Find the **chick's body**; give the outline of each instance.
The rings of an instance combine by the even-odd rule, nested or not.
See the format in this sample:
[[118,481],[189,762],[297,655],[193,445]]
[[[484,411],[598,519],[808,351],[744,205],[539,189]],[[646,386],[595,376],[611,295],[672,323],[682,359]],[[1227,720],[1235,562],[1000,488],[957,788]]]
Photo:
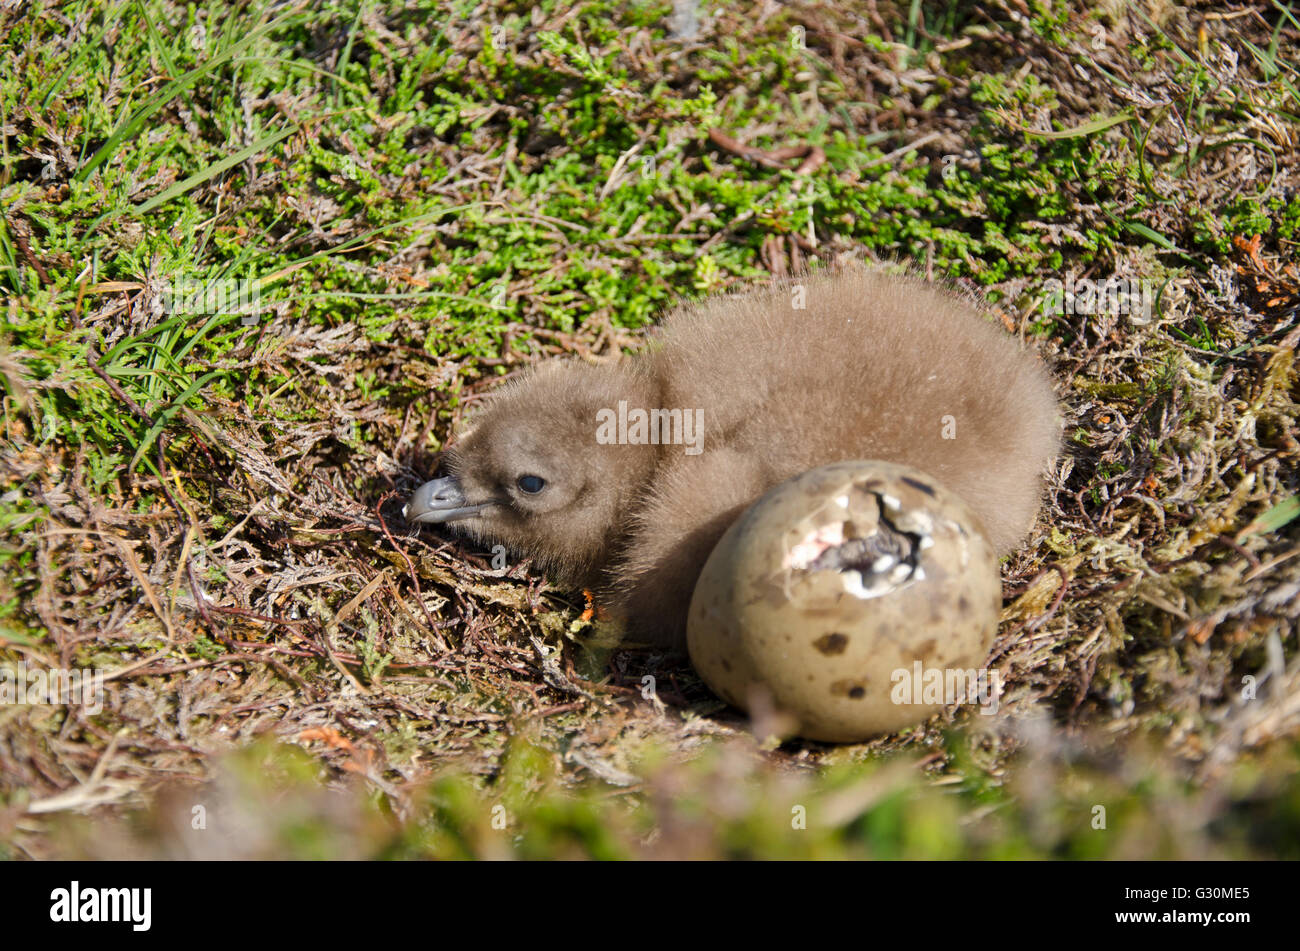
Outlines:
[[[740,513],[766,490],[807,470],[844,459],[879,459],[920,468],[967,501],[999,553],[1012,549],[1031,526],[1040,503],[1042,473],[1059,446],[1059,420],[1050,379],[1037,358],[967,304],[931,285],[863,270],[813,277],[746,294],[716,298],[677,310],[644,352],[611,368],[569,362],[545,365],[499,394],[447,454],[448,478],[437,482],[445,499],[428,510],[417,494],[407,515],[420,521],[452,521],[479,541],[500,542],[537,559],[563,580],[597,588],[602,602],[626,619],[635,640],[680,646],[694,583],[715,543]],[[621,413],[625,409],[680,411],[702,421],[697,443],[638,444],[601,442],[599,421]],[[468,510],[469,514],[444,519],[439,512]]]

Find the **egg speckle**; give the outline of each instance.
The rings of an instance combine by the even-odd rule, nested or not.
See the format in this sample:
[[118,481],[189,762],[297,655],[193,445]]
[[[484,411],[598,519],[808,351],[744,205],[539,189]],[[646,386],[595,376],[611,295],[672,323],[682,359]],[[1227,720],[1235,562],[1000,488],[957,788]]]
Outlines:
[[688,649],[698,673],[725,701],[744,709],[757,690],[766,692],[775,707],[796,720],[801,737],[829,741],[856,741],[916,724],[954,699],[899,690],[903,677],[980,669],[991,645],[1002,600],[996,555],[971,508],[927,474],[897,464],[854,460],[813,469],[768,491],[730,527],[711,554],[694,591],[688,619]]

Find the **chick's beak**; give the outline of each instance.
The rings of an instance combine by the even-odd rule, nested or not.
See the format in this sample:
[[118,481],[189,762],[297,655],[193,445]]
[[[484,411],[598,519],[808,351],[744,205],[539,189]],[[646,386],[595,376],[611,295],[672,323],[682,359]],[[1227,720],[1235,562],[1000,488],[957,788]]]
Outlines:
[[476,514],[490,503],[468,503],[457,479],[453,476],[431,480],[418,487],[403,508],[403,516],[409,521],[417,523],[441,523],[467,517]]

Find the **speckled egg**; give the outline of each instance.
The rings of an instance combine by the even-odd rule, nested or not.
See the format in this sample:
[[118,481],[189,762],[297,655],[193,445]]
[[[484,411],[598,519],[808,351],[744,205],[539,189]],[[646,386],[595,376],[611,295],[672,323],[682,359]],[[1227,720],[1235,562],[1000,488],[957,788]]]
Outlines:
[[711,554],[694,590],[688,618],[688,651],[698,672],[717,695],[743,710],[763,691],[775,708],[796,719],[801,737],[850,743],[917,724],[954,699],[927,686],[972,684],[967,678],[984,665],[997,625],[1002,598],[997,558],[970,507],[928,475],[905,466],[875,461],[846,461],[811,470],[768,491],[730,527]]

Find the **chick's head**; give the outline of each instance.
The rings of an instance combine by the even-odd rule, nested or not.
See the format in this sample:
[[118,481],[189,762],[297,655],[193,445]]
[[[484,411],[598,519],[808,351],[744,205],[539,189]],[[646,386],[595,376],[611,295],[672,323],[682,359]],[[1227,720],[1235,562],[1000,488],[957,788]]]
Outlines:
[[628,364],[610,367],[570,362],[544,365],[496,394],[442,456],[442,476],[418,488],[405,509],[406,518],[421,523],[446,523],[478,543],[501,544],[565,579],[586,579],[597,569],[622,533],[629,506],[651,475],[656,461],[652,446],[601,443],[597,438],[599,413],[624,401],[641,406],[653,401],[654,384],[641,369]]

